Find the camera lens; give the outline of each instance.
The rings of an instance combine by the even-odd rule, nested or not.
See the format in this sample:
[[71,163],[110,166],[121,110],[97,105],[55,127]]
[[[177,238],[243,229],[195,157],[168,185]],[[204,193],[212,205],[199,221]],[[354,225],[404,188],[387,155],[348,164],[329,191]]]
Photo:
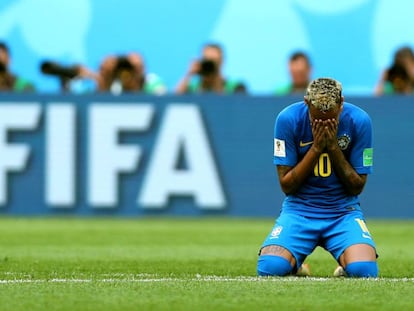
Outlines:
[[217,73],[217,69],[218,69],[216,64],[214,61],[206,59],[202,59],[200,63],[200,67],[199,74],[203,76],[210,75]]

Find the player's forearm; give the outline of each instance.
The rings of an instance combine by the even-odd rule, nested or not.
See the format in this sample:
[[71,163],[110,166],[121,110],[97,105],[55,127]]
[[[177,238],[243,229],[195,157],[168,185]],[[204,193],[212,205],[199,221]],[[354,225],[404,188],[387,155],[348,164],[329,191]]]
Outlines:
[[282,190],[287,195],[296,193],[303,184],[308,177],[313,171],[315,165],[319,157],[320,153],[319,151],[312,147],[311,147],[300,162],[292,168],[286,167],[278,167],[279,179]]
[[364,187],[366,180],[363,176],[359,175],[346,159],[343,153],[338,146],[328,151],[333,167],[338,178],[339,178],[349,194],[353,195],[357,195],[361,193]]

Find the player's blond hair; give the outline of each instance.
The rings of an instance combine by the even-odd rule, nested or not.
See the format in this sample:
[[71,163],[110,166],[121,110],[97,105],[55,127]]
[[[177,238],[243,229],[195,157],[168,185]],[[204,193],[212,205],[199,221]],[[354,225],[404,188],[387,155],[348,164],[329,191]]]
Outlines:
[[308,85],[305,96],[306,100],[315,107],[319,110],[324,112],[329,111],[336,108],[341,103],[342,91],[342,87],[341,83],[334,79],[330,78],[319,78],[314,80]]

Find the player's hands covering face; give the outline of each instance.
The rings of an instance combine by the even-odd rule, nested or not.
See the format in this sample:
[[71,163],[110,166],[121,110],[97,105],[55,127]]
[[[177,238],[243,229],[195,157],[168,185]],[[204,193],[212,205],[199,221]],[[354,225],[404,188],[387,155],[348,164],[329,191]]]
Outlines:
[[322,120],[320,119],[314,119],[312,122],[312,132],[314,140],[313,143],[314,148],[319,152],[321,152],[326,149],[333,150],[337,145],[337,137],[338,121],[333,118],[331,119]]
[[328,119],[324,121],[323,120],[324,126],[324,130],[326,142],[326,147],[329,151],[330,150],[334,149],[338,145],[337,138],[338,120],[334,119]]

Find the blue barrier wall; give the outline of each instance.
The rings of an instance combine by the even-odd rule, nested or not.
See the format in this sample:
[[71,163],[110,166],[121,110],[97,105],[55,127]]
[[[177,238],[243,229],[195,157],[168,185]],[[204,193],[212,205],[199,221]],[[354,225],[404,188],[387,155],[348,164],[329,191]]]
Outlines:
[[[242,216],[277,216],[283,199],[272,162],[273,152],[273,129],[275,117],[282,108],[301,98],[193,96],[178,97],[110,96],[47,96],[3,95],[0,102],[0,213],[16,215],[109,215],[132,216],[155,215],[219,215]],[[361,199],[363,209],[368,217],[414,217],[413,198],[414,180],[412,164],[414,125],[412,118],[414,114],[413,97],[387,97],[381,98],[346,98],[364,109],[372,116],[374,131],[374,172],[370,177]]]

